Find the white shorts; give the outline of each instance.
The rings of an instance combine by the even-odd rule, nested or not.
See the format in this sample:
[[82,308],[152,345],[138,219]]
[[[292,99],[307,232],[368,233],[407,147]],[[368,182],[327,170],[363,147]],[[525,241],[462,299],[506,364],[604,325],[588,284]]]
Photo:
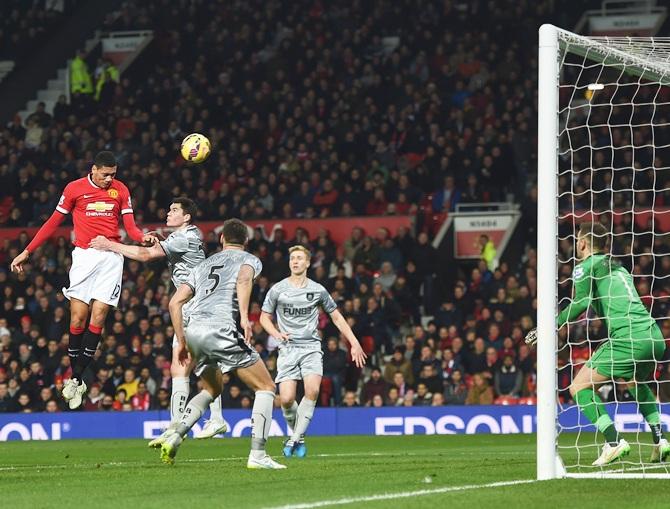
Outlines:
[[72,253],[72,265],[69,272],[70,284],[69,288],[63,288],[63,293],[67,299],[77,299],[89,305],[93,299],[114,307],[117,306],[120,297],[124,263],[123,256],[117,253],[97,250],[92,248],[83,249],[76,246]]
[[277,361],[277,374],[275,379],[275,383],[279,383],[289,380],[302,380],[309,375],[314,375],[323,376],[323,353],[319,344],[317,348],[311,345],[307,346],[291,344],[283,344],[279,349],[279,353]]
[[207,367],[217,368],[224,374],[239,369],[249,367],[260,360],[259,354],[246,343],[240,331],[218,323],[199,323],[190,325],[185,329],[186,341],[195,361],[194,373],[199,377]]

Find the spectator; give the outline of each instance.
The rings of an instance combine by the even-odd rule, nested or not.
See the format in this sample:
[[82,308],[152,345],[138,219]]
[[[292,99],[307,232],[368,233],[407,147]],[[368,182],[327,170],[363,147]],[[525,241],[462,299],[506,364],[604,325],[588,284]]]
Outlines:
[[387,406],[398,406],[402,401],[400,397],[398,388],[394,386],[390,386],[388,390],[384,404]]
[[338,342],[334,337],[328,338],[327,348],[323,355],[323,375],[331,380],[333,387],[333,398],[336,406],[340,405],[342,397],[342,390],[345,378],[347,363],[346,353],[339,347]]
[[95,411],[100,410],[102,401],[105,396],[100,390],[100,386],[97,384],[92,384],[84,401],[84,409],[87,411]]
[[434,213],[447,212],[451,212],[455,211],[456,205],[460,202],[461,196],[461,192],[456,188],[454,176],[450,175],[445,176],[443,181],[444,183],[442,188],[433,195],[432,204],[432,209]]
[[146,383],[140,380],[137,385],[137,392],[131,398],[131,403],[133,410],[149,410],[152,405],[152,400],[151,395],[147,389]]
[[138,392],[139,379],[137,378],[133,369],[125,369],[123,376],[123,382],[117,388],[117,397],[120,390],[125,394],[123,398],[120,403],[124,403],[134,396]]
[[441,394],[443,387],[443,383],[441,379],[436,372],[434,364],[427,364],[422,367],[420,374],[416,384],[422,384],[426,386],[429,392],[433,393],[440,392]]
[[374,395],[378,395],[383,398],[386,394],[387,390],[387,384],[382,377],[381,370],[377,367],[373,367],[368,381],[364,383],[361,393],[361,403],[364,405],[368,405]]
[[454,405],[464,405],[468,396],[468,389],[463,379],[463,375],[461,370],[458,369],[453,371],[450,379],[445,382],[444,397],[445,404]]
[[498,263],[497,260],[497,251],[493,242],[488,235],[482,234],[479,238],[480,255],[482,260],[484,260],[489,270],[494,271],[496,268]]
[[488,405],[493,404],[494,395],[493,391],[485,377],[482,373],[477,373],[473,375],[473,383],[471,388],[469,389],[465,403],[467,405]]
[[433,395],[428,389],[426,385],[422,383],[418,383],[416,392],[414,400],[414,406],[431,406],[433,397]]
[[444,397],[442,393],[436,392],[438,393],[434,393],[432,399],[431,406],[442,406],[445,404]]
[[503,359],[503,363],[496,371],[494,376],[495,392],[498,396],[507,396],[516,398],[520,398],[523,380],[523,375],[521,371],[514,363],[514,358],[510,355],[506,355]]
[[404,349],[399,346],[394,348],[393,354],[390,360],[384,367],[384,380],[390,384],[394,384],[396,380],[395,377],[396,373],[400,373],[403,377],[403,382],[408,381],[409,385],[413,385],[413,376],[411,364],[404,356]]
[[344,397],[340,406],[346,408],[351,408],[359,406],[356,395],[355,391],[346,391]]

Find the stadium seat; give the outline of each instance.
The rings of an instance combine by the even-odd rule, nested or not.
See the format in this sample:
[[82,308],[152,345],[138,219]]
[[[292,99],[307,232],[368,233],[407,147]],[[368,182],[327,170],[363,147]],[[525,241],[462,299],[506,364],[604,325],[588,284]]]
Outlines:
[[374,337],[372,336],[363,336],[361,339],[361,346],[365,354],[369,356],[375,352],[375,344]]
[[320,406],[330,406],[330,403],[333,391],[333,387],[332,380],[328,377],[324,377],[322,378],[319,396],[319,402]]

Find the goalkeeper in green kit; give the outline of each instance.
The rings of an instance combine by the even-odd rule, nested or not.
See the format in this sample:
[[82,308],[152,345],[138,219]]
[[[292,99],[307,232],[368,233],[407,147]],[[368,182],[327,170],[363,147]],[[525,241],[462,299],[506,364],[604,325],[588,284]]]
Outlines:
[[[627,441],[619,437],[613,422],[595,389],[596,385],[613,380],[624,380],[638,404],[641,413],[651,429],[654,445],[650,462],[663,462],[670,454],[670,445],[663,435],[658,407],[655,396],[646,382],[655,369],[657,361],[662,360],[665,350],[665,342],[661,332],[655,321],[642,303],[633,283],[632,275],[604,252],[609,234],[605,227],[599,223],[580,224],[576,246],[579,263],[573,271],[574,297],[568,306],[559,313],[558,328],[576,319],[590,307],[606,322],[609,339],[601,345],[576,375],[570,386],[570,392],[582,412],[598,429],[605,437],[606,442],[599,457],[593,462],[593,466],[602,466],[629,455],[631,448]],[[537,340],[536,330],[532,330],[526,337],[526,342],[533,346]]]

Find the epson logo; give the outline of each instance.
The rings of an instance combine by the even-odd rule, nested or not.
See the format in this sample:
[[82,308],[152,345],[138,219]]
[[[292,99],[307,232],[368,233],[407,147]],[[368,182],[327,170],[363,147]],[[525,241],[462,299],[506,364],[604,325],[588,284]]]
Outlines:
[[[224,420],[229,430],[224,436],[236,437],[251,436],[251,431],[252,423],[250,418],[245,418],[238,421],[231,427],[230,421]],[[168,427],[171,421],[161,420],[143,421],[143,437],[146,439],[152,439],[158,437],[164,429]],[[279,423],[273,419],[270,430],[269,436],[283,436],[288,435],[293,432],[287,427],[286,434],[282,429]],[[200,432],[201,428],[200,423],[195,423],[188,435],[192,435]]]
[[467,434],[486,433],[499,434],[522,433],[534,433],[535,417],[531,415],[524,415],[519,419],[506,414],[496,417],[484,414],[474,416],[466,421],[462,417],[455,415],[445,415],[435,420],[424,416],[390,417],[375,417],[375,435],[454,434]]
[[48,424],[34,423],[27,425],[15,422],[11,422],[0,427],[0,442],[12,440],[61,440],[63,431],[67,432],[70,424],[57,422],[51,423],[50,428]]

